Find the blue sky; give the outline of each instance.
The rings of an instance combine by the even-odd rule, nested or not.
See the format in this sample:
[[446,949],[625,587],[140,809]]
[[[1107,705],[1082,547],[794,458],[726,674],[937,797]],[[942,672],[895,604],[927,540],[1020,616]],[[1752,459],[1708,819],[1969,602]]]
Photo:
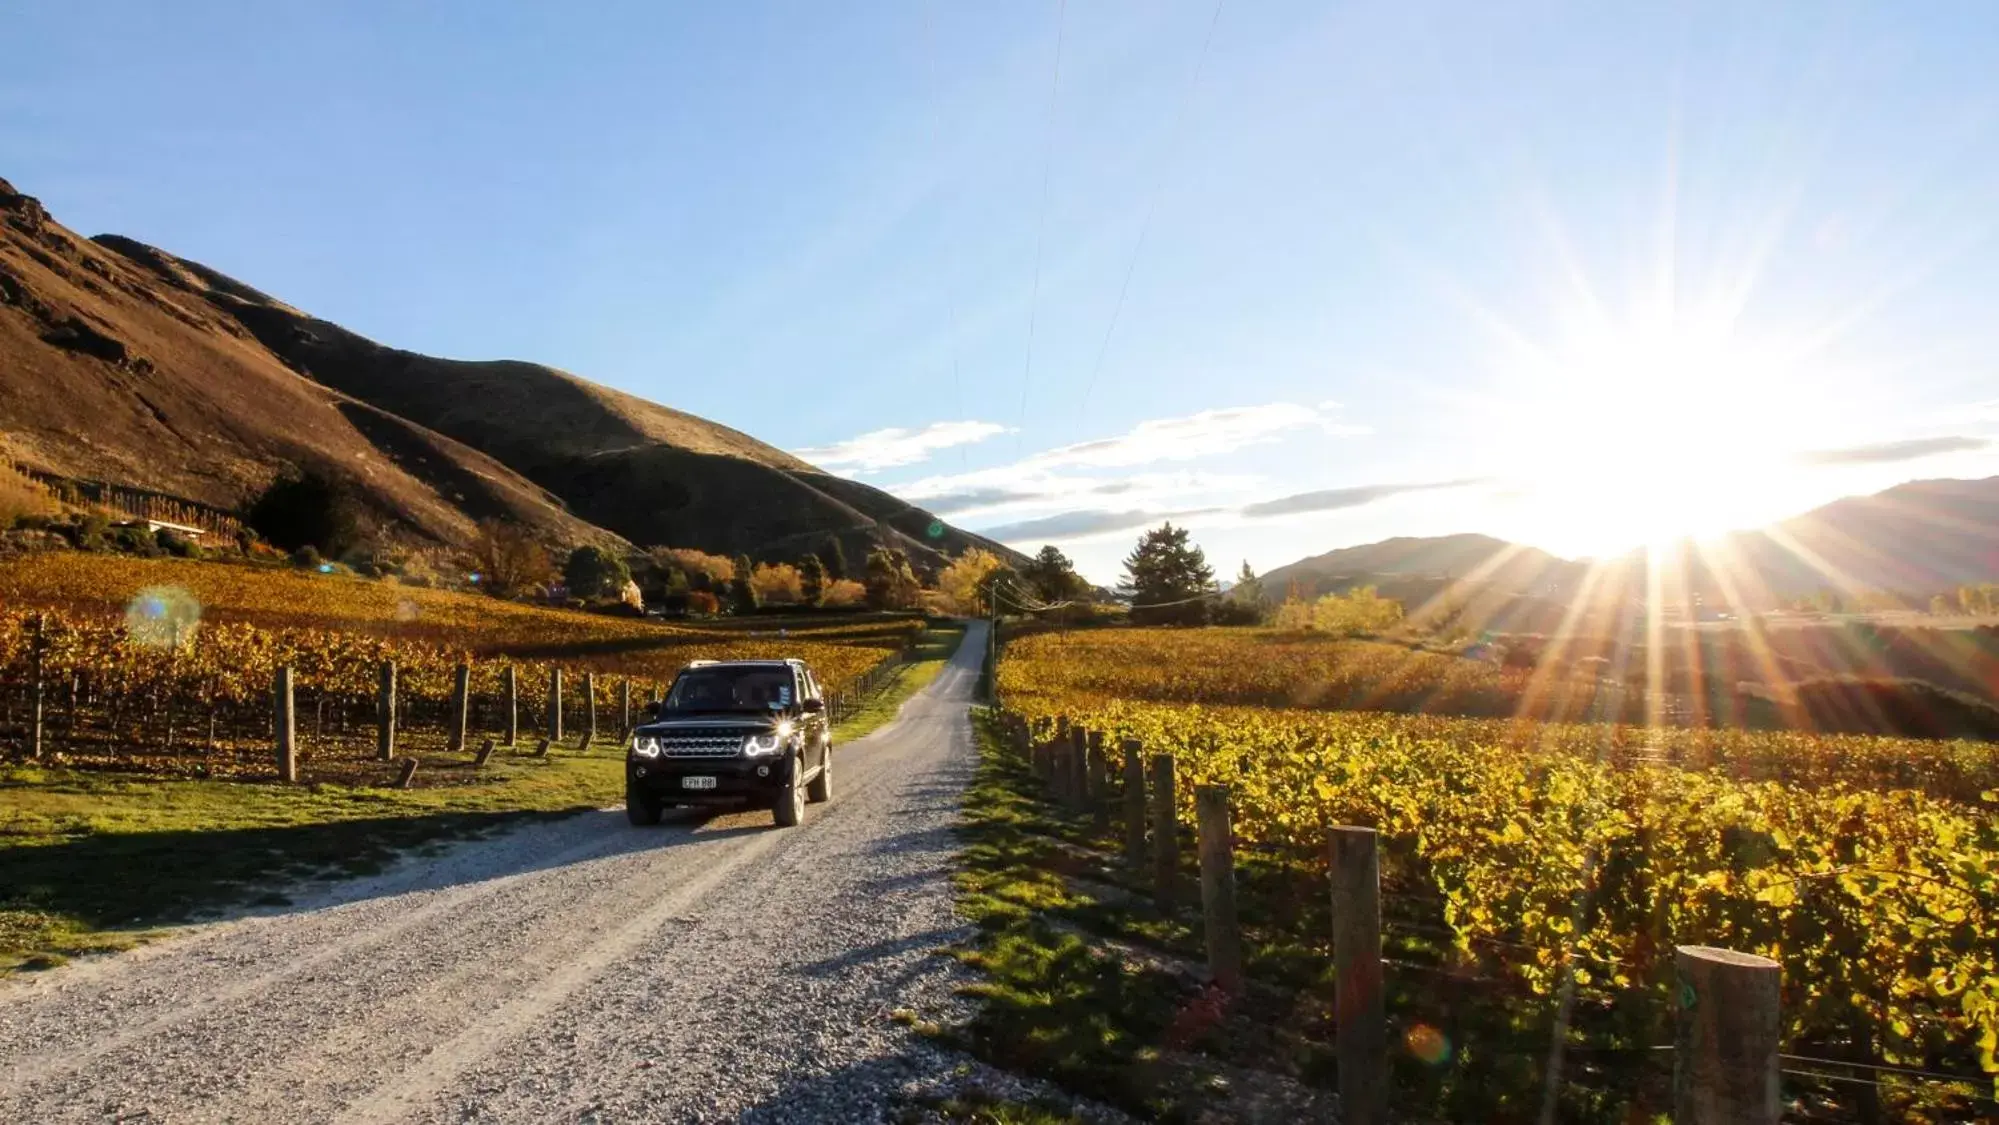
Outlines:
[[389,344],[455,357],[534,359],[740,428],[1032,548],[1052,538],[1105,581],[1141,526],[1174,512],[1222,568],[1269,566],[1384,535],[1483,530],[1571,554],[1615,551],[1658,536],[1752,524],[1908,478],[1999,473],[1999,72],[1999,5],[1212,3],[658,5],[75,3],[14,6],[0,91],[0,172],[84,233],[121,232],[199,260]]

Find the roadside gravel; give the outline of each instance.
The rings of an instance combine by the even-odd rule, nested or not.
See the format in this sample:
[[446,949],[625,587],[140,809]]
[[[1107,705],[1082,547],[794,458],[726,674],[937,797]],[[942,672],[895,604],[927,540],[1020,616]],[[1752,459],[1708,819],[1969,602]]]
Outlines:
[[962,970],[936,951],[963,936],[948,884],[954,819],[975,758],[966,714],[985,640],[975,623],[948,669],[889,726],[836,752],[834,802],[810,807],[803,828],[772,830],[767,813],[680,817],[660,829],[630,829],[621,810],[584,814],[407,860],[380,877],[307,888],[291,908],[204,926],[136,951],[0,983],[0,1121],[374,1122],[875,1121],[908,1109],[911,1096],[973,1086],[1018,1096],[1023,1086],[933,1045],[892,1018],[902,1008],[945,1023],[963,1014]]

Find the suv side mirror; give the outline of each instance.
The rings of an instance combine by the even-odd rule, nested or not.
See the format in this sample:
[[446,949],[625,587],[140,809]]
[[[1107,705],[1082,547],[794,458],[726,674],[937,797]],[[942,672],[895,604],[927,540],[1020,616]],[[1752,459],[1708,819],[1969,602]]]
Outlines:
[[804,713],[813,714],[824,712],[824,704],[822,700],[818,699],[806,699],[801,702],[801,708]]

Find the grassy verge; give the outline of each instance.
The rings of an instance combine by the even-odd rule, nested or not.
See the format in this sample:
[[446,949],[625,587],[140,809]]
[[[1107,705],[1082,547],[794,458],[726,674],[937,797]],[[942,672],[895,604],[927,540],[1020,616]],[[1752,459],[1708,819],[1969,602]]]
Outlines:
[[864,737],[893,719],[903,703],[932,682],[956,652],[966,629],[961,622],[947,621],[930,624],[913,642],[909,658],[883,686],[856,711],[838,724],[833,731],[836,744]]
[[148,929],[230,906],[284,904],[270,889],[288,879],[327,873],[358,875],[379,871],[398,850],[443,839],[482,834],[527,818],[555,816],[614,803],[621,791],[621,761],[615,757],[559,757],[495,762],[477,783],[406,791],[336,786],[283,786],[26,768],[0,769],[0,973],[53,966],[74,955],[127,947],[144,938]]
[[1232,1001],[1207,986],[1198,967],[1198,935],[1119,883],[1118,863],[1086,824],[1046,804],[1024,763],[980,722],[981,765],[967,797],[962,866],[957,878],[960,909],[977,926],[977,937],[959,955],[985,978],[969,989],[982,1003],[968,1025],[944,1033],[995,1066],[1038,1077],[1146,1118],[1169,1121],[1310,1118],[1321,1097],[1299,1081],[1325,1070],[1325,1046],[1278,1030],[1312,1024],[1316,1013],[1272,1003],[1257,991]]

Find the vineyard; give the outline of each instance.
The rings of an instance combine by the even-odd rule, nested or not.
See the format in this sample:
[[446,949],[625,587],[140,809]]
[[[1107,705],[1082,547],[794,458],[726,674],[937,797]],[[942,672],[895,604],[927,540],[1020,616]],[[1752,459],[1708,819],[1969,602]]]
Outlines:
[[[1437,1028],[1459,1048],[1452,1063],[1402,1075],[1458,1115],[1503,1104],[1532,1105],[1551,1044],[1565,1049],[1564,1081],[1591,1088],[1587,1115],[1612,1120],[1656,1108],[1661,1064],[1670,1078],[1673,947],[1699,943],[1761,954],[1782,964],[1785,1052],[1813,1063],[1786,1063],[1801,1119],[1957,1120],[1998,1114],[1999,980],[1999,769],[1989,744],[1568,724],[1239,705],[1276,699],[1324,700],[1323,664],[1286,663],[1255,630],[1129,631],[1025,638],[1008,646],[996,680],[1003,706],[1033,722],[1061,718],[1104,733],[1114,764],[1122,738],[1175,758],[1178,820],[1193,825],[1195,786],[1228,785],[1256,951],[1250,971],[1299,993],[1302,1011],[1325,975],[1324,853],[1330,825],[1361,825],[1380,831],[1391,1017],[1406,1028]],[[1462,690],[1397,662],[1390,698]],[[1366,693],[1382,669],[1336,666],[1328,677],[1343,699]]]
[[[104,766],[207,777],[270,777],[274,728],[273,686],[279,668],[292,669],[296,729],[304,776],[311,780],[379,784],[395,774],[377,751],[383,665],[395,665],[398,755],[425,760],[470,748],[453,742],[458,669],[468,668],[465,741],[531,745],[540,738],[613,740],[688,660],[792,656],[806,659],[837,694],[901,650],[921,622],[880,620],[762,631],[690,628],[515,605],[486,598],[346,578],[240,567],[73,555],[34,557],[0,566],[0,586],[11,594],[0,613],[0,752],[82,766]],[[470,778],[461,770],[423,772],[425,784]]]

